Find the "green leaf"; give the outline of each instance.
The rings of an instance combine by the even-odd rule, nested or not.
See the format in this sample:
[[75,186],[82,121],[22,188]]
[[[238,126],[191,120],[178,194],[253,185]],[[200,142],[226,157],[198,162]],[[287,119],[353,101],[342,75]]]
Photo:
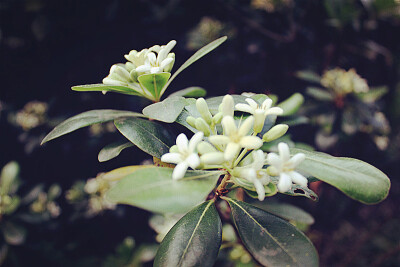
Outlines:
[[280,116],[289,116],[295,114],[299,109],[303,103],[304,102],[304,98],[300,93],[296,93],[291,96],[279,104],[278,107],[282,108],[283,110],[283,114]]
[[386,94],[388,93],[388,88],[385,86],[379,86],[381,87],[372,88],[367,92],[363,93],[359,93],[355,95],[364,102],[367,103],[372,103],[378,100]]
[[299,170],[309,174],[339,189],[348,196],[365,204],[373,204],[378,203],[386,198],[388,194],[390,186],[390,180],[385,174],[373,166],[357,159],[341,157],[334,157],[325,153],[315,152],[297,149],[291,149],[291,154],[302,153],[306,154],[306,159],[296,168]]
[[150,94],[154,96],[153,100],[158,101],[160,100],[162,93],[163,95],[162,89],[163,87],[167,82],[171,75],[169,72],[162,72],[164,73],[149,74],[145,74],[138,77],[138,80],[142,87],[146,88],[150,93]]
[[186,104],[185,98],[177,96],[175,97],[169,97],[161,102],[155,103],[148,106],[143,109],[143,114],[152,119],[158,120],[163,122],[170,123],[175,122],[175,121],[183,109]]
[[289,190],[284,193],[285,194],[293,196],[303,196],[308,198],[314,201],[318,201],[318,195],[310,189],[306,187],[301,186],[296,184],[292,184],[292,186]]
[[320,83],[321,77],[316,73],[312,71],[297,71],[295,74],[296,77],[298,78],[309,82]]
[[318,256],[316,251],[310,240],[300,231],[291,224],[286,221],[267,212],[243,202],[224,197],[228,202],[231,208],[232,216],[234,222],[243,243],[256,260],[265,266],[272,267],[276,266],[279,267],[283,266],[314,267],[318,267]]
[[142,96],[142,94],[136,91],[132,88],[123,86],[117,86],[101,84],[86,84],[88,85],[83,85],[73,86],[71,89],[75,91],[92,91],[111,92],[132,95]]
[[120,181],[107,192],[107,196],[110,201],[123,204],[127,204],[139,207],[153,212],[166,213],[182,213],[186,212],[203,201],[214,188],[221,173],[217,171],[187,171],[185,177],[179,180],[173,180],[172,177],[173,168],[153,167],[149,168],[140,169],[127,176]]
[[334,96],[328,91],[320,88],[314,87],[307,87],[306,89],[306,93],[316,99],[322,101],[326,101],[330,102],[334,101]]
[[116,157],[120,154],[120,152],[126,148],[132,147],[134,145],[130,142],[126,142],[122,141],[123,142],[116,142],[108,145],[101,149],[98,155],[98,158],[99,162],[104,162],[112,159]]
[[302,223],[309,225],[313,224],[314,223],[314,219],[310,214],[303,210],[293,205],[288,204],[284,203],[280,203],[273,201],[265,201],[263,202],[255,202],[253,205],[259,208],[275,215],[286,220],[291,221]]
[[162,89],[161,94],[163,94],[171,82],[175,79],[177,75],[196,61],[198,60],[216,48],[224,42],[227,38],[228,37],[224,36],[208,44],[200,49],[187,60],[172,76]]
[[186,97],[195,97],[193,98],[203,97],[206,95],[207,91],[204,89],[200,87],[188,87],[188,88],[177,91],[168,96],[169,97],[179,96]]
[[213,266],[218,254],[222,238],[222,223],[214,204],[214,200],[210,200],[196,207],[179,220],[175,225],[168,233],[162,242],[156,255],[154,263],[154,267],[167,267],[172,266],[176,267],[189,266],[200,266],[202,267]]
[[2,168],[0,175],[0,195],[5,195],[13,193],[14,192],[9,192],[19,183],[16,183],[20,170],[19,164],[15,161],[12,161],[8,163]]
[[115,120],[115,124],[118,130],[130,141],[135,145],[145,152],[155,157],[160,158],[164,154],[169,152],[169,149],[174,143],[175,138],[163,127],[159,124],[155,122],[147,120],[130,118],[123,119],[119,119]]
[[100,123],[111,121],[118,118],[131,117],[144,117],[143,115],[135,112],[106,109],[102,110],[94,110],[88,111],[72,117],[63,122],[57,126],[42,140],[41,145],[51,140],[81,128],[95,124]]

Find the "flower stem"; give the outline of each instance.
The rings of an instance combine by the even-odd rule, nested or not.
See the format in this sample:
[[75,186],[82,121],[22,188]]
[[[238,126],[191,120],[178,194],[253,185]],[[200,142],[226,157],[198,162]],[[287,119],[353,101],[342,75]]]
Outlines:
[[223,195],[227,193],[227,189],[225,189],[226,186],[230,178],[230,174],[228,173],[227,173],[222,180],[218,186],[216,190],[216,196],[218,197]]

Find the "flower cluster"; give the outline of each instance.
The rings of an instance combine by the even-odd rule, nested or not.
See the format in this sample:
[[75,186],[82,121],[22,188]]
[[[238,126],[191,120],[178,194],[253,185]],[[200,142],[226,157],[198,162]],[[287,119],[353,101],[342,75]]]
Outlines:
[[325,72],[321,80],[321,84],[327,88],[332,89],[336,94],[341,95],[346,95],[350,93],[364,93],[369,91],[368,85],[365,79],[361,78],[354,69],[347,70],[336,68]]
[[171,72],[173,66],[175,61],[175,53],[170,53],[176,44],[176,40],[172,40],[166,45],[156,45],[148,49],[144,49],[139,52],[135,50],[130,51],[125,57],[128,61],[124,64],[120,63],[116,64],[111,67],[109,75],[103,79],[103,84],[114,86],[122,86],[131,88],[139,94],[146,96],[151,97],[151,93],[139,83],[138,78],[140,75],[149,74],[155,74],[165,72]]
[[[289,191],[293,182],[307,188],[307,179],[295,170],[296,166],[304,160],[304,154],[299,153],[290,158],[289,147],[284,143],[278,143],[279,156],[274,153],[266,154],[260,149],[264,142],[269,142],[278,138],[286,133],[288,126],[283,124],[276,125],[263,134],[263,130],[266,118],[271,115],[280,115],[284,111],[278,107],[272,107],[272,100],[268,98],[260,105],[252,98],[245,99],[248,104],[242,103],[235,105],[232,95],[225,95],[215,115],[210,112],[207,102],[202,98],[197,99],[196,107],[200,117],[196,118],[192,116],[187,116],[187,123],[198,131],[189,141],[183,132],[176,138],[176,144],[170,148],[170,152],[163,155],[160,161],[176,164],[172,175],[172,179],[182,179],[189,167],[193,169],[223,169],[230,178],[227,182],[234,186],[239,186],[251,191],[255,191],[260,201],[264,199],[267,193],[271,193],[271,187],[282,193]],[[235,107],[237,111],[243,112],[240,118],[234,116]]]

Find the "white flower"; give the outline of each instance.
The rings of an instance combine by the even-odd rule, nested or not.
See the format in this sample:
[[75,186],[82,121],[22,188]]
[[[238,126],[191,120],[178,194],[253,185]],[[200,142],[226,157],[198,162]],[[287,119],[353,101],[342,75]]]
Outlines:
[[126,56],[127,59],[132,61],[136,66],[135,70],[139,73],[146,74],[151,73],[151,74],[163,72],[170,72],[172,68],[174,61],[174,54],[170,52],[176,44],[176,40],[171,40],[167,45],[163,46],[154,46],[147,51],[142,54],[138,53],[133,53]]
[[224,156],[226,161],[231,161],[239,152],[241,148],[252,149],[257,149],[261,147],[263,143],[259,137],[253,136],[246,136],[250,131],[253,125],[254,121],[253,115],[248,118],[241,124],[238,129],[232,116],[225,116],[222,120],[222,124],[224,131],[224,135],[215,135],[209,137],[209,141],[213,144],[217,146],[226,145]]
[[244,112],[246,112],[254,115],[255,119],[254,127],[254,131],[257,133],[261,132],[262,129],[266,118],[269,115],[280,115],[284,112],[281,108],[277,107],[271,107],[273,101],[269,98],[265,100],[261,106],[255,101],[251,98],[247,98],[245,101],[249,104],[238,104],[235,106],[237,110]]
[[293,182],[307,188],[307,180],[304,176],[294,170],[305,158],[305,155],[302,153],[298,153],[291,158],[290,157],[290,151],[288,145],[285,143],[278,143],[279,156],[274,153],[269,153],[267,159],[268,164],[272,166],[279,176],[278,189],[280,193],[287,192],[291,187]]
[[176,147],[178,151],[164,154],[161,158],[161,161],[169,163],[177,164],[173,171],[172,178],[176,180],[183,178],[189,166],[194,169],[200,165],[200,159],[196,150],[197,146],[204,136],[202,132],[198,132],[192,137],[189,142],[186,135],[182,133],[177,137],[176,142]]
[[256,150],[251,153],[253,159],[252,163],[244,167],[237,167],[233,170],[233,174],[238,177],[243,178],[247,180],[253,184],[255,188],[258,195],[258,200],[263,201],[265,197],[265,190],[264,185],[270,184],[270,178],[266,171],[263,167],[265,162],[265,156],[262,150]]

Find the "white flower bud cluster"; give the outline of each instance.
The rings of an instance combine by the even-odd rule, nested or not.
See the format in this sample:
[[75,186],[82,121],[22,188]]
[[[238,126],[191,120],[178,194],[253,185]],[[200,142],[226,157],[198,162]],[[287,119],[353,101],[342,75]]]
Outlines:
[[[307,179],[293,170],[304,158],[304,154],[298,154],[290,159],[288,146],[284,143],[279,144],[280,157],[273,153],[269,154],[267,158],[263,151],[259,149],[264,143],[277,139],[287,132],[289,126],[282,124],[276,125],[263,135],[262,139],[257,135],[262,131],[266,117],[270,115],[279,115],[283,112],[281,108],[272,107],[272,99],[266,99],[260,107],[252,98],[245,99],[248,104],[235,104],[232,95],[226,95],[219,106],[218,113],[213,116],[205,100],[200,97],[196,102],[196,107],[201,117],[197,118],[191,116],[187,117],[187,123],[199,131],[189,140],[183,132],[176,138],[176,144],[170,148],[170,152],[163,155],[160,161],[177,164],[171,177],[176,180],[183,178],[188,168],[197,169],[224,169],[232,178],[229,182],[256,191],[260,201],[264,200],[266,192],[265,187],[271,183],[276,183],[279,191],[283,193],[289,191],[293,182],[307,187]],[[234,108],[240,111],[252,114],[243,120],[234,120]],[[278,183],[269,177],[271,173],[279,179]],[[265,165],[270,165],[268,173]],[[217,132],[221,130],[222,125],[222,133]]]
[[176,40],[172,40],[166,45],[161,46],[157,45],[147,49],[144,49],[139,52],[135,50],[130,51],[125,57],[128,61],[124,64],[120,63],[116,64],[111,67],[109,75],[103,79],[103,84],[114,86],[122,86],[129,87],[141,94],[146,95],[152,95],[146,89],[141,87],[138,81],[138,76],[145,74],[152,74],[164,72],[171,72],[173,66],[175,61],[175,54],[170,52],[176,44]]

